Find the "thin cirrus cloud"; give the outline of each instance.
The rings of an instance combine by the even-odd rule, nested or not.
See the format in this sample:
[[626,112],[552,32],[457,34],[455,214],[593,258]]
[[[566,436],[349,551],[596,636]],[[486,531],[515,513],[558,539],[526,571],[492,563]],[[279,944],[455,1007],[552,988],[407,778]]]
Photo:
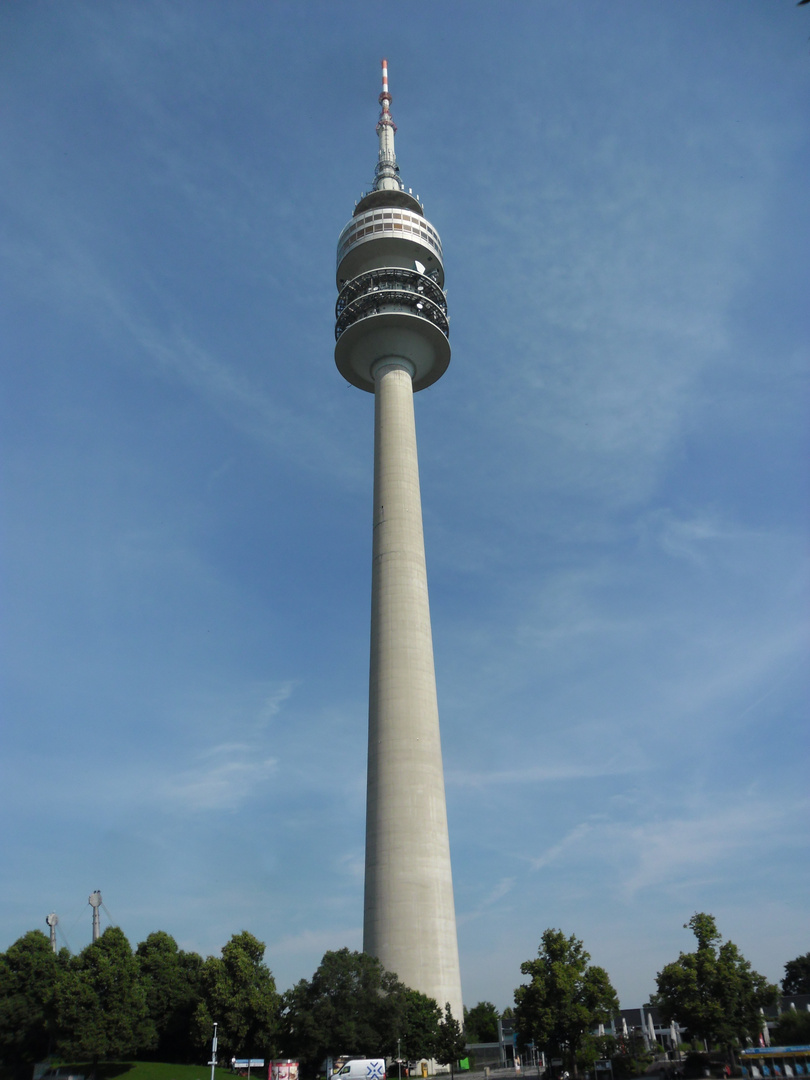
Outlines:
[[626,831],[615,825],[606,829],[603,839],[607,844],[623,845],[632,854],[621,884],[622,891],[628,898],[641,891],[674,885],[683,890],[690,879],[710,877],[721,882],[740,855],[754,847],[771,844],[775,853],[792,846],[786,831],[806,814],[808,803],[777,805],[750,792],[743,792],[736,798],[726,798],[719,808],[711,798],[694,816],[636,825]]
[[258,756],[253,748],[244,744],[224,744],[210,749],[201,756],[194,767],[174,773],[161,784],[163,800],[186,812],[228,810],[234,811],[241,806],[266,782],[278,771],[278,758]]
[[[690,882],[714,876],[719,882],[743,851],[771,837],[776,852],[792,843],[782,830],[806,810],[800,802],[778,807],[768,802],[755,792],[745,791],[734,797],[725,796],[721,806],[706,792],[689,816],[660,817],[653,803],[648,811],[654,820],[646,821],[618,820],[607,815],[577,824],[560,840],[538,855],[526,858],[533,871],[565,865],[569,871],[577,864],[599,863],[609,868],[599,873],[626,900],[632,900],[636,894],[672,886],[688,891]],[[636,807],[637,815],[646,816],[643,804]]]
[[513,785],[539,785],[547,783],[570,782],[610,776],[625,776],[646,768],[637,751],[624,749],[621,753],[593,763],[578,760],[546,762],[541,765],[515,765],[505,769],[492,769],[476,772],[466,770],[446,769],[446,781],[448,785],[474,789],[482,789],[488,787],[502,787],[506,784]]
[[508,897],[519,883],[519,878],[515,876],[502,877],[489,892],[478,899],[478,903],[474,909],[456,913],[459,928],[464,928],[469,924],[487,915],[489,911],[497,906]]

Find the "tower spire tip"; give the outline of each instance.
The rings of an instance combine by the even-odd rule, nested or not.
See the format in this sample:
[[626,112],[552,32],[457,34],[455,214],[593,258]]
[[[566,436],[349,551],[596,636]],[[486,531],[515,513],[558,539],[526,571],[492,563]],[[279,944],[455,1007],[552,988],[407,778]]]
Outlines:
[[388,86],[388,62],[384,57],[381,62],[382,72],[382,91],[379,97],[381,110],[376,129],[379,140],[378,163],[375,172],[375,189],[389,189],[402,190],[403,185],[399,179],[394,147],[394,135],[397,129],[390,112],[391,96]]

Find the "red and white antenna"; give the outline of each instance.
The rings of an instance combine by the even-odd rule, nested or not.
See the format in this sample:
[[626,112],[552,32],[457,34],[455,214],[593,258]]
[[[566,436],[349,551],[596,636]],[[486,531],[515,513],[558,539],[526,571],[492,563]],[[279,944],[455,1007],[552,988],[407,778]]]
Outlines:
[[382,91],[379,96],[381,110],[376,129],[379,140],[378,163],[375,172],[375,189],[389,189],[402,190],[402,184],[398,176],[394,146],[394,135],[397,129],[390,112],[391,95],[388,86],[388,68],[387,59],[383,59],[381,63],[382,69]]
[[390,113],[390,105],[392,97],[389,91],[388,80],[388,71],[387,58],[381,61],[382,69],[382,91],[379,96],[379,102],[381,106],[381,111],[377,126],[377,134],[380,135],[380,126],[389,126],[396,132],[396,126]]

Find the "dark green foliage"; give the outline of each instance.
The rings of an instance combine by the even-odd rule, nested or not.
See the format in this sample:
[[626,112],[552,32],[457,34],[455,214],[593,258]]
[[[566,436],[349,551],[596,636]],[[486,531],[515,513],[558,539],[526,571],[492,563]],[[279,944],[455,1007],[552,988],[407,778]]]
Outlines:
[[451,1074],[454,1067],[465,1054],[466,1041],[463,1034],[460,1023],[453,1016],[449,1003],[446,1003],[444,1017],[439,1025],[439,1029],[435,1057],[440,1064],[446,1064],[451,1066]]
[[77,1059],[108,1060],[150,1050],[156,1043],[156,1031],[148,1012],[146,993],[140,978],[140,968],[123,933],[118,927],[108,927],[98,940],[69,962],[66,970],[57,983],[55,996],[60,1054]]
[[226,1061],[232,1057],[272,1057],[276,1055],[281,999],[277,992],[272,974],[263,961],[265,946],[246,930],[233,936],[223,949],[221,958],[210,957],[202,964],[201,975],[202,999],[197,1006],[194,1016],[194,1027],[199,1051],[205,1051],[210,1045],[215,1020],[218,1024],[218,1056]]
[[0,956],[0,1060],[11,1066],[30,1065],[48,1054],[52,1048],[55,1033],[54,996],[57,980],[67,961],[67,953],[58,958],[54,953],[48,939],[42,932],[35,930],[24,935]]
[[531,978],[530,984],[517,987],[515,993],[517,1029],[524,1044],[531,1041],[548,1055],[563,1058],[571,1071],[576,1075],[578,1064],[591,1065],[600,1052],[599,1042],[589,1033],[601,1023],[609,1022],[611,1014],[619,1010],[618,998],[604,969],[589,964],[590,958],[581,941],[572,936],[568,939],[560,930],[550,929],[543,934],[537,960],[524,961],[520,971]]
[[771,1041],[773,1045],[810,1045],[810,1012],[790,1009],[781,1014],[777,1024],[771,1032]]
[[417,991],[403,987],[399,992],[401,1001],[394,1034],[399,1040],[399,1053],[405,1061],[436,1057],[439,1034],[439,1026],[442,1020],[442,1013],[435,1000]]
[[284,995],[283,1022],[285,1052],[300,1061],[305,1072],[313,1072],[327,1056],[395,1057],[400,1038],[403,1056],[416,1057],[426,1054],[436,1033],[432,1030],[440,1015],[432,1000],[405,987],[393,973],[387,972],[375,957],[345,949],[326,953],[310,981],[303,980]]
[[627,1036],[621,1035],[615,1039],[605,1038],[602,1042],[607,1043],[612,1042],[614,1046],[613,1052],[606,1052],[600,1053],[599,1057],[612,1058],[612,1065],[614,1080],[625,1080],[632,1077],[638,1077],[645,1074],[654,1059],[654,1055],[647,1049],[643,1033],[638,1029],[631,1029]]
[[683,1065],[684,1076],[689,1080],[695,1080],[706,1076],[708,1070],[711,1074],[712,1066],[712,1060],[709,1054],[703,1052],[691,1051],[684,1056]]
[[687,1028],[691,1038],[705,1039],[710,1046],[718,1044],[730,1049],[739,1044],[744,1044],[747,1037],[756,1038],[761,1026],[759,1010],[775,1002],[778,989],[754,970],[731,941],[723,942],[712,915],[697,912],[688,923],[698,942],[697,951],[687,954],[681,953],[678,960],[666,966],[657,976],[658,993],[651,999],[661,1010],[666,1022],[674,1019]]
[[464,1027],[466,1038],[469,1043],[493,1043],[498,1041],[498,1024],[500,1016],[495,1006],[491,1002],[483,1001],[478,1003],[469,1010],[465,1008],[464,1013]]
[[782,989],[784,994],[792,995],[803,994],[810,994],[810,953],[806,953],[785,964],[785,975],[782,981]]
[[197,1044],[192,1035],[192,1022],[201,993],[203,961],[198,954],[181,952],[172,936],[162,931],[149,934],[146,940],[138,945],[136,955],[146,996],[149,1015],[156,1029],[157,1043],[151,1056],[156,1060],[172,1062],[192,1062],[199,1058]]

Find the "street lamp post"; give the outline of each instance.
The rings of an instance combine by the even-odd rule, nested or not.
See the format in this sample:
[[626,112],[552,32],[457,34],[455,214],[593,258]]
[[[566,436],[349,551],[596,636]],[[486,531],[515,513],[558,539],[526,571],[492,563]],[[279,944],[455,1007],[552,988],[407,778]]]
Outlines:
[[217,1062],[217,1030],[218,1024],[214,1021],[213,1028],[213,1033],[210,1066],[211,1064],[211,1080],[215,1080],[215,1069]]

